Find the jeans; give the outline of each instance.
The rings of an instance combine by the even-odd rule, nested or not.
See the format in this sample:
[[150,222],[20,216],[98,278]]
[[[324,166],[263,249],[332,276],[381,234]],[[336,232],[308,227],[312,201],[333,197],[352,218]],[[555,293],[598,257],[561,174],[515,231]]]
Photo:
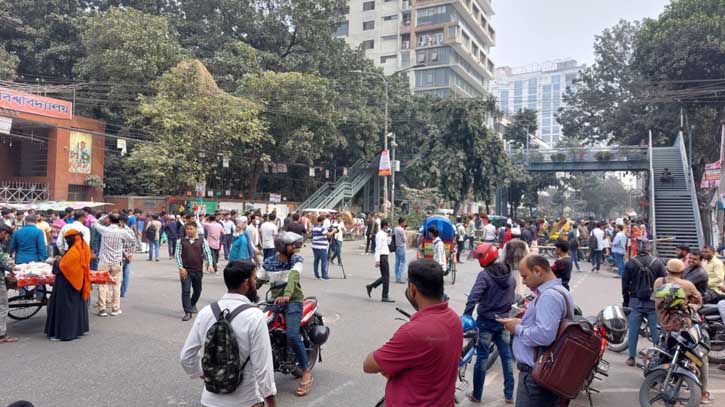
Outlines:
[[121,293],[120,295],[122,298],[125,297],[128,287],[130,275],[130,262],[126,261],[124,261],[122,266],[122,270],[123,280],[121,286]]
[[268,248],[270,249],[264,248],[263,251],[263,257],[266,261],[266,259],[275,255],[275,249],[273,248]]
[[618,272],[619,277],[623,276],[625,264],[624,259],[624,254],[617,253],[613,253],[613,255]]
[[318,272],[319,267],[321,262],[322,279],[328,279],[328,249],[314,249],[313,247],[314,261],[313,266],[314,274],[316,278],[320,278],[320,274]]
[[456,243],[458,244],[458,249],[456,254],[457,258],[456,261],[460,263],[461,261],[461,256],[465,248],[465,240],[460,240]]
[[556,407],[559,402],[559,398],[553,393],[539,386],[535,381],[531,372],[523,370],[519,372],[518,387],[516,397],[516,407]]
[[470,236],[466,239],[469,241],[469,250],[472,251],[474,250],[475,241],[475,237],[474,236]]
[[175,237],[168,237],[168,253],[170,258],[174,258],[175,257],[177,238]]
[[603,261],[603,250],[593,250],[592,253],[592,264],[593,270],[595,270],[599,271],[601,265]]
[[302,369],[307,369],[309,365],[306,349],[300,334],[300,327],[302,316],[303,302],[295,301],[287,304],[284,309],[286,324],[286,330],[287,338],[296,356],[297,362]]
[[373,235],[369,235],[371,236],[367,236],[366,248],[365,253],[374,253],[375,249],[375,236]]
[[500,355],[504,378],[504,396],[506,400],[513,400],[514,390],[513,359],[510,344],[511,341],[509,332],[504,329],[503,325],[495,321],[483,319],[477,319],[477,323],[479,330],[479,340],[476,346],[477,357],[474,365],[473,388],[473,398],[480,401],[482,398],[486,374],[486,368],[489,356],[490,343],[495,343]]
[[341,255],[342,244],[343,242],[336,239],[332,239],[331,246],[330,251],[331,249],[331,254],[329,258],[329,262],[331,263],[336,259],[338,259],[339,264],[342,264]]
[[629,305],[631,309],[628,319],[628,325],[629,329],[628,336],[628,355],[632,358],[636,357],[638,343],[640,331],[640,327],[644,316],[647,316],[651,340],[656,343],[658,336],[658,320],[656,315],[654,302],[650,300],[643,301],[636,298],[630,298]]
[[578,249],[574,249],[576,250],[571,251],[571,256],[572,264],[576,267],[577,271],[580,271],[580,267],[578,261],[579,257],[579,253]]
[[718,309],[721,317],[724,323],[725,323],[725,300],[720,300],[717,304]]
[[0,337],[4,337],[6,334],[6,327],[8,315],[9,308],[8,303],[8,298],[6,286],[4,277],[0,277]]
[[405,269],[406,263],[406,251],[405,247],[397,247],[395,252],[396,256],[395,269],[395,274],[396,282],[402,281],[403,275]]
[[376,288],[382,284],[383,288],[382,296],[383,300],[388,298],[389,290],[389,270],[388,255],[380,255],[380,269],[381,277],[374,282],[370,285],[372,288]]
[[[97,258],[91,260],[90,267],[91,270],[98,270],[99,259]],[[96,254],[97,256],[97,253]]]
[[[181,296],[183,309],[185,313],[191,313],[193,309],[196,305],[200,297],[202,289],[202,285],[203,271],[188,271],[188,275],[186,279],[180,279],[182,291]],[[191,292],[193,287],[193,295]]]
[[218,249],[210,248],[210,249],[212,256],[213,267],[215,272],[218,271],[218,265],[220,249]]
[[149,246],[148,252],[149,254],[149,260],[153,260],[155,255],[155,259],[159,259],[160,255],[160,241],[158,240],[149,240],[148,244]]
[[224,255],[226,260],[229,260],[229,256],[233,239],[234,239],[232,234],[226,234],[222,236],[222,243],[224,251]]

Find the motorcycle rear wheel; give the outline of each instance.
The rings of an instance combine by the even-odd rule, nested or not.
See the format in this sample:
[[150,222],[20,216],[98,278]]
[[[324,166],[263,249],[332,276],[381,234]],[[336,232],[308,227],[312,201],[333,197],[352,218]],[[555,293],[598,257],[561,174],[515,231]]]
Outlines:
[[725,331],[715,332],[715,337],[710,339],[710,351],[708,355],[708,359],[710,363],[719,364],[725,364]]
[[[686,376],[674,375],[670,378],[674,383],[673,385],[678,386],[677,393],[678,399],[670,403],[665,402],[662,398],[664,382],[667,375],[667,370],[656,370],[646,375],[645,379],[640,388],[639,397],[640,406],[645,407],[664,406],[671,407],[681,405],[688,407],[696,407],[700,405],[701,393],[701,389],[694,380]],[[683,390],[687,392],[689,397],[679,397]],[[683,388],[687,386],[687,391]]]

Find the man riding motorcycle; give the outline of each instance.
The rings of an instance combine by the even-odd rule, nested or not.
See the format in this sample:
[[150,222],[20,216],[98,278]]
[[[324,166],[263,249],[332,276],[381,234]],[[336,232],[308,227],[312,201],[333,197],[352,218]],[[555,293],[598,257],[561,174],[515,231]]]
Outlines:
[[300,278],[303,267],[303,258],[297,253],[302,246],[304,237],[292,232],[280,232],[274,241],[277,254],[269,257],[264,261],[262,270],[258,271],[257,288],[261,287],[268,281],[271,285],[271,294],[275,304],[283,308],[286,321],[287,338],[295,353],[297,361],[303,372],[296,394],[301,397],[306,395],[310,392],[313,380],[305,346],[300,335],[300,326],[302,315],[304,295],[300,283]]

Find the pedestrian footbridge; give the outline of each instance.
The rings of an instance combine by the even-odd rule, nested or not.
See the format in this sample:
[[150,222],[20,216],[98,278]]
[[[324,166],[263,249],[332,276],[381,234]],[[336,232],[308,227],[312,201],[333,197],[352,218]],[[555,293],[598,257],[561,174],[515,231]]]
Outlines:
[[591,147],[587,148],[581,147],[573,148],[514,150],[510,155],[512,160],[516,163],[523,166],[528,172],[567,172],[596,171],[600,172],[613,171],[646,171],[650,169],[649,150],[647,146],[642,147],[630,146],[615,146],[611,147]]

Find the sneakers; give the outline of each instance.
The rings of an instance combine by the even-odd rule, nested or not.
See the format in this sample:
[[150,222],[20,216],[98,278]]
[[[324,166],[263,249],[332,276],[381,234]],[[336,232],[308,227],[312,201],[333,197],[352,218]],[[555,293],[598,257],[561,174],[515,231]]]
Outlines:
[[185,313],[181,320],[185,322],[190,320],[192,318],[192,314],[190,313]]
[[102,310],[98,312],[98,316],[101,317],[107,317],[110,315],[104,310]]
[[632,357],[628,357],[626,361],[626,365],[631,367],[635,366],[635,359]]
[[119,310],[112,311],[110,314],[112,316],[117,316],[122,314],[122,310],[119,309]]
[[477,399],[474,398],[472,393],[467,393],[466,396],[470,403],[475,404],[481,404],[481,400]]
[[367,294],[369,298],[371,298],[371,294],[373,289],[374,288],[368,285],[366,287]]

